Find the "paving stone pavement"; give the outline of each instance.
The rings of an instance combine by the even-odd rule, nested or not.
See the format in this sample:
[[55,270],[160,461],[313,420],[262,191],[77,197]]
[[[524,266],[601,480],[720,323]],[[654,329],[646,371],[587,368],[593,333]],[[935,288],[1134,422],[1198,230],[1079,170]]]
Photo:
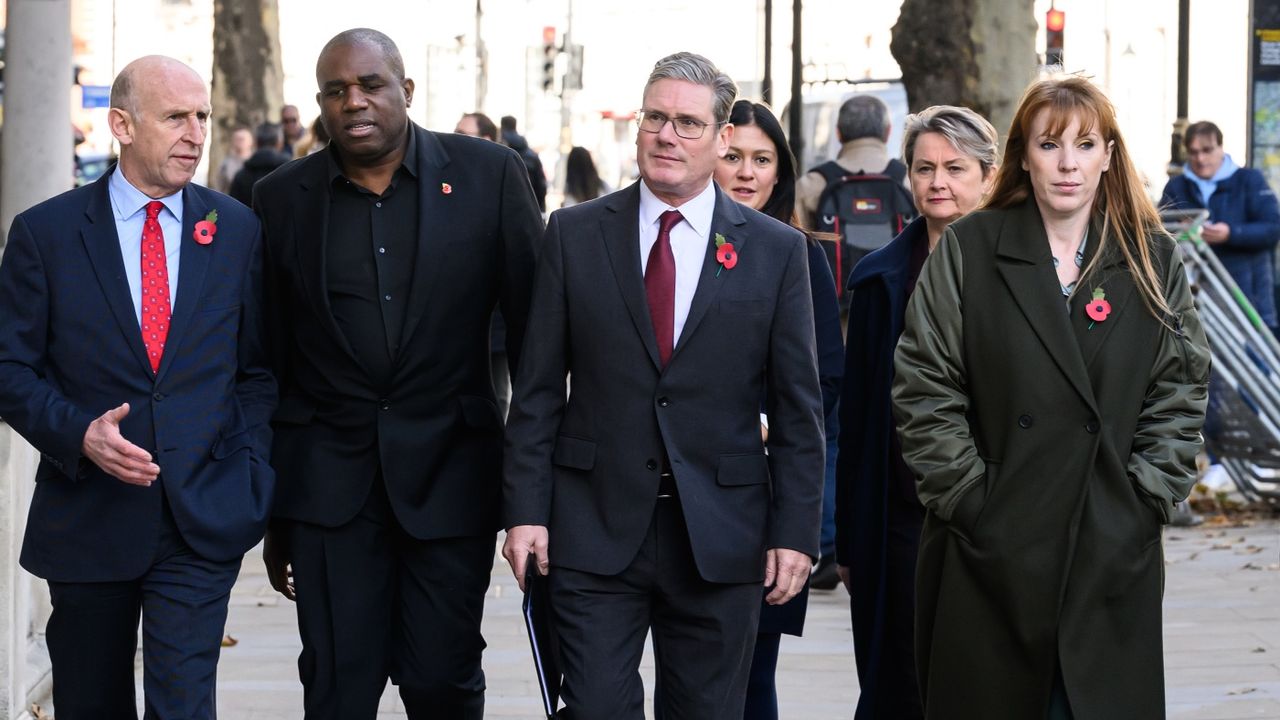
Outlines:
[[[1280,719],[1280,521],[1268,520],[1241,527],[1217,526],[1166,530],[1167,583],[1164,622],[1169,720],[1239,720],[1257,718]],[[239,643],[223,650],[218,682],[219,717],[229,720],[301,720],[302,693],[295,666],[299,649],[293,605],[269,589],[258,550],[248,556],[232,596],[227,630]],[[846,592],[812,592],[805,637],[784,637],[778,675],[781,716],[789,720],[821,720],[850,717],[858,694]],[[520,594],[504,562],[495,555],[493,579],[486,603],[484,633],[489,645],[484,657],[487,677],[486,717],[537,720],[539,706],[525,632],[520,615]],[[380,707],[379,720],[406,718],[394,688],[389,687]],[[642,669],[647,688],[652,688],[652,659],[647,653]]]

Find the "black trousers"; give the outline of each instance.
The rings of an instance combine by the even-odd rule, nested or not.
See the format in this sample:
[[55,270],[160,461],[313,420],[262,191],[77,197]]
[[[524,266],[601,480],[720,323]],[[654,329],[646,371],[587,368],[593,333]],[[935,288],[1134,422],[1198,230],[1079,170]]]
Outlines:
[[707,582],[698,575],[678,498],[659,499],[648,533],[634,561],[619,575],[604,576],[553,566],[549,576],[552,609],[560,644],[565,710],[558,716],[572,720],[644,720],[644,690],[638,670],[647,634],[652,631],[663,720],[741,720],[760,607],[760,584],[720,584]]
[[130,581],[86,583],[49,581],[53,610],[47,625],[46,637],[52,665],[54,710],[61,720],[133,720],[137,719],[134,672],[139,617],[142,623],[145,715],[146,720],[212,720],[215,716],[215,681],[230,592],[240,569],[240,559],[218,563],[199,556],[186,544],[176,526],[165,502],[160,535],[153,563],[142,577]]
[[287,524],[303,650],[299,658],[299,673],[304,686],[305,717],[309,720],[373,720],[389,677],[397,686],[410,720],[436,718],[479,720],[483,717],[485,680],[480,661],[485,644],[481,634],[481,619],[493,561],[495,536],[421,540],[409,536],[398,524],[379,476],[362,511],[350,522],[334,529],[296,522]]

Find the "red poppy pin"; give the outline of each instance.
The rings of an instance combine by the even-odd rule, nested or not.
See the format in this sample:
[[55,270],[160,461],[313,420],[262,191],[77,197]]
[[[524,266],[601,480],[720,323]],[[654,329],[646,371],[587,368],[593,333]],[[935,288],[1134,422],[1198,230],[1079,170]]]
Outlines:
[[205,219],[196,223],[193,234],[193,238],[198,244],[207,245],[211,243],[217,231],[217,221],[218,215],[216,210],[212,210],[206,215]]
[[721,271],[735,267],[738,260],[738,254],[732,243],[727,241],[723,234],[715,233],[715,244],[717,248],[716,255],[716,259],[720,265],[716,275],[718,278]]
[[441,192],[446,195],[452,194],[452,187],[450,183],[445,182],[441,184]]
[[1105,298],[1105,292],[1101,287],[1093,289],[1092,299],[1085,307],[1086,314],[1090,319],[1092,323],[1088,326],[1091,330],[1094,324],[1105,321],[1111,312],[1111,307],[1109,302]]

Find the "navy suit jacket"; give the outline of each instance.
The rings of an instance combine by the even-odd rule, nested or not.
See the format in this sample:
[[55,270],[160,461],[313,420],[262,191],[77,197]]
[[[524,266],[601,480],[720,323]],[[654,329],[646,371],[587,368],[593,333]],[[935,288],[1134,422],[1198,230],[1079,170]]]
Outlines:
[[[131,297],[108,192],[108,174],[96,182],[37,205],[14,218],[0,270],[0,416],[41,453],[20,564],[35,575],[52,580],[74,582],[123,581],[141,576],[152,563],[166,500],[184,540],[200,555],[218,562],[237,558],[261,539],[270,508],[275,478],[267,462],[270,443],[269,420],[276,401],[276,385],[266,366],[260,313],[262,284],[261,238],[258,221],[247,208],[226,196],[189,183],[185,190],[178,287],[165,351],[158,373],[150,369]],[[131,409],[119,428],[126,439],[152,453],[161,470],[160,480],[149,487],[133,486],[108,475],[81,455],[82,441],[91,421],[125,401]],[[217,230],[211,244],[196,244],[192,229],[212,210],[218,211]]]
[[[623,571],[640,548],[655,509],[664,454],[670,461],[688,527],[693,556],[702,578],[712,582],[745,583],[763,580],[766,548],[789,548],[817,557],[824,462],[822,411],[815,348],[814,318],[805,238],[799,231],[736,203],[717,188],[711,232],[735,244],[739,262],[731,269],[719,269],[714,242],[708,241],[701,274],[682,333],[665,368],[661,365],[643,284],[638,237],[639,183],[622,191],[553,213],[543,241],[520,372],[516,379],[508,425],[504,480],[505,525],[548,525],[551,564],[607,576]],[[762,396],[770,419],[769,448],[766,455],[758,424]],[[566,374],[572,390],[566,399]]]

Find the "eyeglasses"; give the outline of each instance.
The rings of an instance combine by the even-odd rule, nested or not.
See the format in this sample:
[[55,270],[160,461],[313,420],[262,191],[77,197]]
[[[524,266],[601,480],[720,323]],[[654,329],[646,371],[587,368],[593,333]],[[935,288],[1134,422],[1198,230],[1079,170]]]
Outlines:
[[639,120],[639,129],[645,132],[656,134],[660,132],[667,123],[671,122],[676,135],[685,139],[695,140],[702,137],[707,127],[724,125],[724,122],[713,122],[709,123],[686,117],[670,118],[659,112],[641,110],[637,112]]

